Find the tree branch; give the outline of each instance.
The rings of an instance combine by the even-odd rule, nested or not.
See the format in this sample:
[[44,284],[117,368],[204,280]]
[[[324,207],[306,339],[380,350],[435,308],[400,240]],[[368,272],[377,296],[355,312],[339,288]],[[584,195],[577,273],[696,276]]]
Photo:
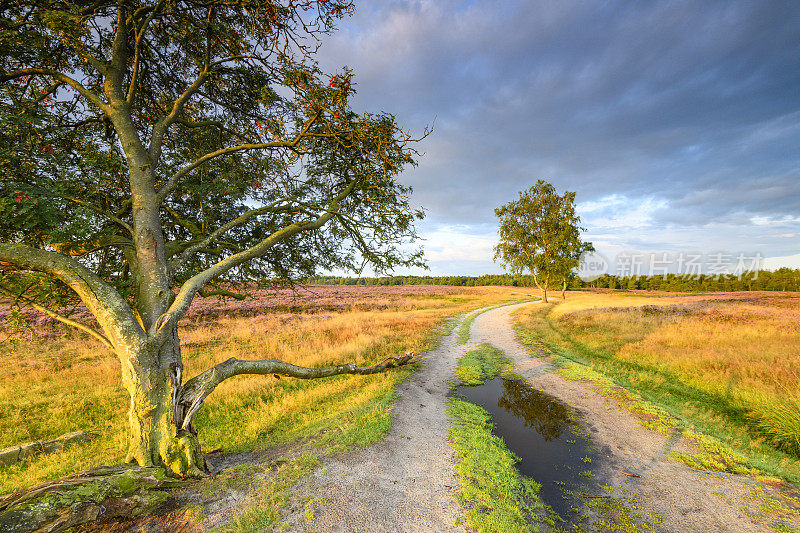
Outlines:
[[292,141],[287,141],[263,143],[247,143],[220,149],[206,154],[179,170],[168,179],[158,193],[158,199],[159,203],[163,203],[166,198],[174,189],[180,179],[209,160],[225,155],[247,150],[278,148],[285,148],[294,149],[307,134],[310,128],[320,115],[318,112],[308,122]]
[[59,242],[55,241],[50,243],[54,250],[59,254],[74,257],[82,256],[87,254],[113,246],[121,250],[126,248],[133,249],[133,241],[117,235],[99,235],[93,238],[81,241],[73,241]]
[[0,260],[13,264],[23,270],[42,271],[55,276],[75,291],[103,329],[108,339],[115,349],[139,345],[147,340],[144,331],[135,318],[128,304],[115,289],[76,260],[56,253],[20,244],[0,243]]
[[345,374],[365,375],[379,373],[391,368],[399,367],[413,363],[413,351],[402,356],[389,358],[378,364],[370,366],[357,366],[353,364],[347,364],[317,368],[297,366],[280,360],[240,360],[232,358],[220,363],[187,381],[181,390],[179,400],[176,404],[175,422],[183,429],[190,430],[194,418],[206,398],[225,380],[238,375],[266,375],[273,374],[305,379],[313,379]]
[[205,238],[186,248],[178,257],[171,261],[169,266],[171,272],[175,272],[194,254],[211,244],[228,231],[245,223],[253,217],[271,212],[277,212],[286,208],[285,207],[279,208],[275,206],[281,202],[286,200],[285,198],[265,206],[248,211],[214,231]]
[[160,11],[166,0],[160,0],[157,5],[153,7],[137,33],[135,40],[134,51],[134,60],[130,83],[125,100],[129,103],[132,102],[138,82],[138,78],[140,70],[140,46],[149,25],[156,14]]
[[110,65],[110,71],[106,74],[104,87],[106,95],[109,101],[115,104],[125,100],[127,93],[123,88],[124,79],[128,54],[127,39],[128,41],[128,32],[126,12],[125,6],[123,2],[118,2],[117,7],[117,23],[116,34],[112,46],[112,55]]
[[71,319],[53,311],[48,308],[20,295],[16,295],[11,291],[0,285],[0,291],[17,300],[21,300],[35,309],[56,320],[85,332],[99,340],[104,345],[109,348],[113,349],[111,342],[102,334],[91,327]]
[[204,69],[195,80],[175,101],[169,114],[165,116],[154,125],[151,136],[151,141],[148,150],[153,166],[157,166],[160,156],[164,137],[168,129],[175,121],[186,103],[202,86],[209,77],[210,74],[208,69]]
[[243,300],[247,297],[245,294],[237,293],[223,289],[205,290],[202,289],[198,291],[198,295],[204,298],[213,296],[226,297],[233,298],[237,300]]
[[133,230],[129,224],[117,217],[108,213],[108,212],[101,209],[86,201],[77,198],[71,197],[65,197],[65,199],[79,204],[87,207],[93,211],[107,218],[111,221],[117,224],[127,230],[132,237],[133,235]]
[[43,68],[26,68],[8,72],[0,73],[0,83],[25,76],[38,75],[45,76],[49,76],[71,86],[82,96],[97,106],[106,113],[110,113],[110,107],[102,101],[98,95],[88,90],[80,83],[76,80],[56,70]]
[[338,211],[340,202],[346,198],[353,190],[356,182],[352,181],[332,200],[324,212],[314,220],[298,221],[275,232],[259,243],[243,251],[230,256],[218,262],[204,271],[200,272],[184,282],[169,309],[155,321],[149,334],[158,337],[159,342],[165,341],[170,330],[187,311],[197,291],[210,281],[222,275],[226,272],[252,259],[260,257],[267,253],[274,245],[302,232],[318,229],[324,225]]

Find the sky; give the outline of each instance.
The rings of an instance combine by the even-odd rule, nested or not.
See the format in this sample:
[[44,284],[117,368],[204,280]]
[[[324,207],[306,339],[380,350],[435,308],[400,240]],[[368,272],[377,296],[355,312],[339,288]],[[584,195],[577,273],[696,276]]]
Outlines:
[[[531,1],[367,0],[358,2],[355,15],[342,21],[337,32],[322,41],[319,56],[321,66],[330,73],[345,64],[354,69],[357,93],[355,109],[391,112],[405,129],[417,134],[432,124],[434,132],[420,144],[419,166],[403,173],[400,180],[414,187],[413,203],[426,209],[427,217],[418,227],[432,275],[501,273],[502,267],[491,260],[498,233],[493,209],[514,199],[541,178],[550,182],[560,191],[574,191],[586,233],[613,273],[623,273],[624,257],[666,257],[672,262],[681,254],[699,254],[708,269],[712,257],[746,261],[766,268],[800,267],[800,11],[796,2],[726,0],[719,2]],[[423,273],[416,269],[395,274]]]

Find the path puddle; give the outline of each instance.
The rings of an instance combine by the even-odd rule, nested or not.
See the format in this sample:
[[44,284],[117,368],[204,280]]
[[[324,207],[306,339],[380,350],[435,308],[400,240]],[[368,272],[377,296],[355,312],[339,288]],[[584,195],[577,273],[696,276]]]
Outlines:
[[599,483],[592,473],[599,464],[602,456],[577,424],[575,413],[570,407],[551,396],[532,388],[523,381],[497,378],[475,387],[457,386],[452,395],[481,407],[489,412],[495,425],[494,433],[502,438],[510,450],[522,459],[517,465],[520,472],[541,484],[540,496],[543,502],[566,521],[571,522],[580,518],[573,505],[579,507],[579,493],[598,493]]

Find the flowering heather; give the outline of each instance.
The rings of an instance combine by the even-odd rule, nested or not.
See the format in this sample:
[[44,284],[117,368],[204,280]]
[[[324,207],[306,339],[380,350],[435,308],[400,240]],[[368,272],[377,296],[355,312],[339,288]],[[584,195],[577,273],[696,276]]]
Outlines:
[[[462,295],[472,292],[463,287],[429,285],[383,286],[328,285],[310,285],[279,289],[258,289],[251,291],[245,300],[212,296],[206,298],[196,297],[182,323],[186,324],[200,320],[206,321],[220,317],[254,316],[269,313],[307,313],[401,309],[416,307],[424,299]],[[17,310],[9,307],[10,299],[0,299],[0,339],[13,335],[40,339],[58,336],[71,329],[38,312],[30,309]],[[85,307],[79,305],[73,308],[59,311],[76,320],[89,324],[97,324]]]

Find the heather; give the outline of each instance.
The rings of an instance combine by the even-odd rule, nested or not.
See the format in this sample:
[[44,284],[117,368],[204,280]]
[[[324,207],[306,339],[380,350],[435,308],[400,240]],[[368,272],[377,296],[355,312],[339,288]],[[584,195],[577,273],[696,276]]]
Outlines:
[[[428,285],[408,286],[355,286],[305,285],[292,288],[253,288],[241,293],[248,296],[242,300],[230,297],[199,297],[194,300],[187,314],[180,322],[183,326],[224,316],[231,317],[255,316],[266,313],[302,315],[325,312],[360,311],[410,308],[421,305],[432,299],[451,297],[468,298],[464,289],[456,287]],[[56,337],[71,331],[60,323],[34,310],[27,308],[22,310],[11,306],[9,298],[0,298],[0,339],[24,337],[30,340]],[[57,309],[63,314],[75,320],[96,325],[96,321],[82,304]]]
[[[250,301],[212,298],[201,300],[179,327],[187,377],[232,357],[240,359],[281,359],[294,364],[313,367],[345,363],[372,364],[408,351],[420,352],[435,343],[449,316],[504,301],[525,298],[511,288],[409,287],[306,287],[296,291],[263,291]],[[7,336],[0,349],[0,447],[46,439],[81,429],[101,436],[88,443],[0,469],[0,494],[101,464],[115,464],[124,460],[128,398],[120,379],[120,360],[91,337],[44,321],[31,321],[22,335]],[[259,451],[273,446],[309,441],[334,452],[371,442],[387,432],[390,425],[390,406],[396,386],[411,370],[395,369],[384,374],[341,376],[312,380],[258,376],[237,377],[221,384],[205,403],[198,416],[201,443],[205,451]]]

